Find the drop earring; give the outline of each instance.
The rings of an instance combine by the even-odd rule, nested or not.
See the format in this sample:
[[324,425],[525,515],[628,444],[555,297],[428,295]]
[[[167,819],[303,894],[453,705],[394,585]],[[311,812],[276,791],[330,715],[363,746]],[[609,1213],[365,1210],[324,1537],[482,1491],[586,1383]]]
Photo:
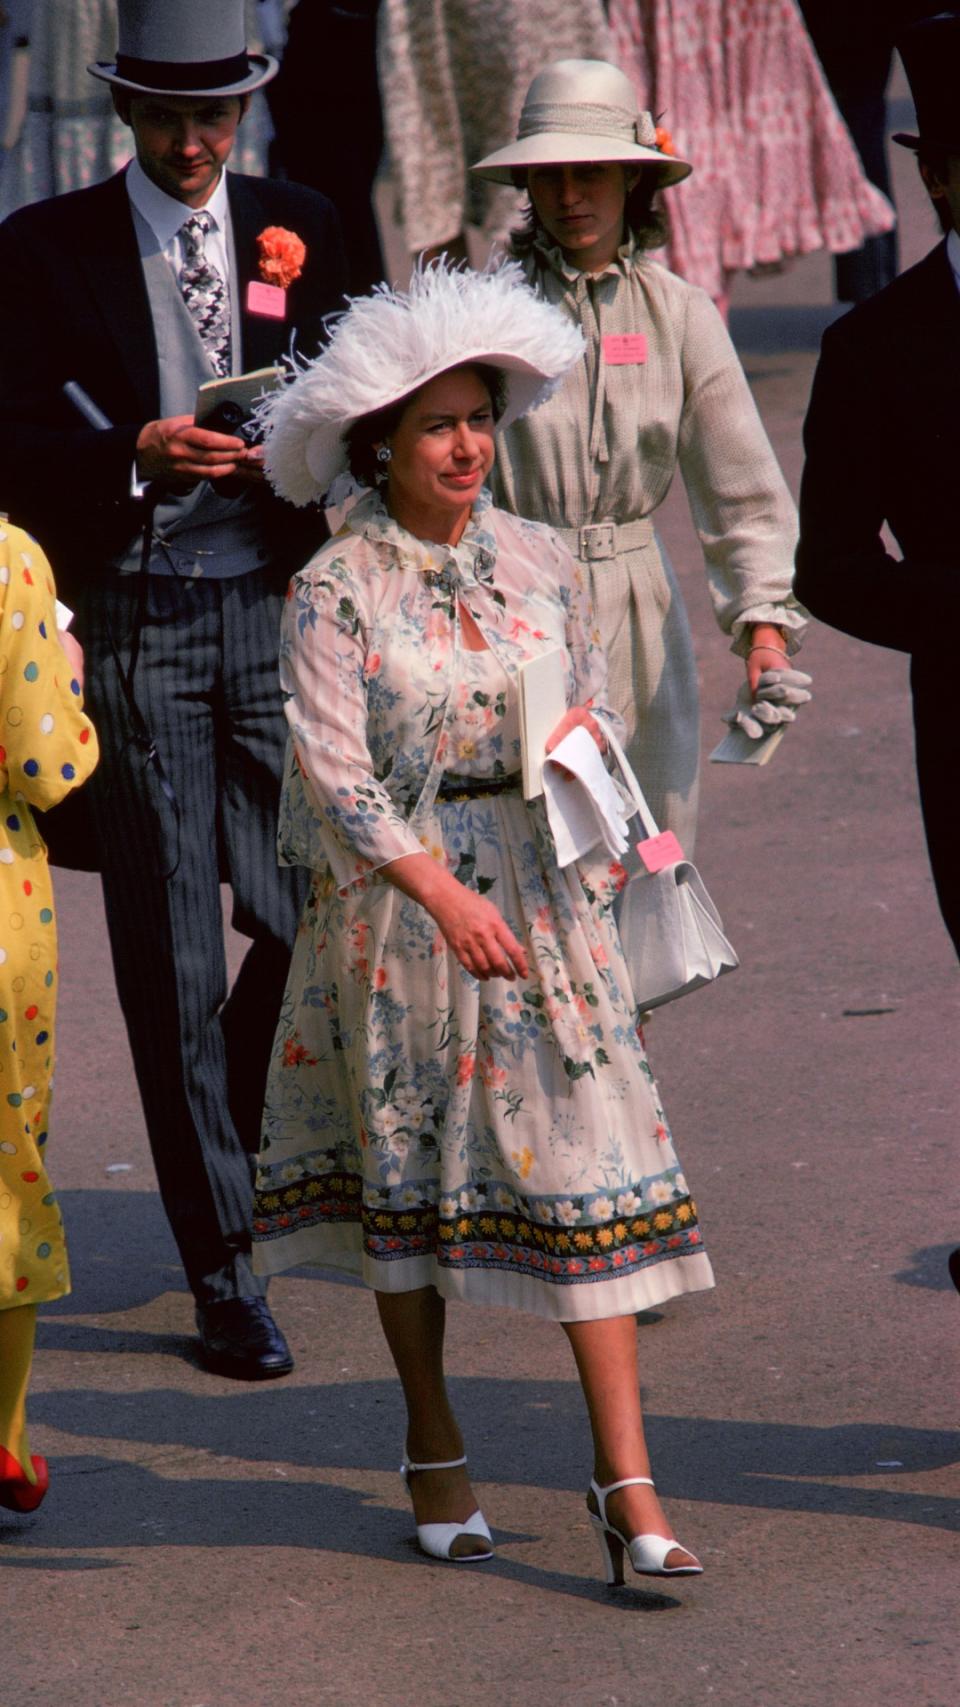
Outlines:
[[375,478],[378,485],[384,485],[388,479],[387,466],[392,458],[392,452],[389,446],[384,444],[376,449],[376,460],[380,466],[376,473]]

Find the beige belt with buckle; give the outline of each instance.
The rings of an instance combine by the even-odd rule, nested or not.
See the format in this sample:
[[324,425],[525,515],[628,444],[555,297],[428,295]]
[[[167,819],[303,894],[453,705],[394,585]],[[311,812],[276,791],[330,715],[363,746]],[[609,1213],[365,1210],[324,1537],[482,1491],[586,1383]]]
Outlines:
[[655,536],[653,524],[649,519],[644,518],[620,524],[611,521],[585,525],[578,528],[558,528],[554,530],[570,551],[582,561],[591,562],[612,559],[624,552],[641,548],[651,543]]

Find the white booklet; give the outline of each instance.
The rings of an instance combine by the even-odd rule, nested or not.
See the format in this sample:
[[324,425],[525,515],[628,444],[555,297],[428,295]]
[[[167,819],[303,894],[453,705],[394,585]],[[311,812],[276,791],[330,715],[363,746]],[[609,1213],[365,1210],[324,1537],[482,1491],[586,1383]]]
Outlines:
[[241,374],[203,382],[198,388],[195,409],[195,423],[200,425],[224,402],[235,403],[246,415],[251,411],[254,403],[267,393],[277,388],[283,378],[284,370],[275,364]]
[[520,665],[518,673],[523,795],[528,801],[543,794],[542,772],[548,739],[562,719],[566,711],[566,669],[564,653],[558,646]]
[[745,764],[762,766],[769,762],[784,736],[786,724],[770,725],[758,738],[752,738],[739,726],[731,727],[727,734],[709,756],[711,762]]

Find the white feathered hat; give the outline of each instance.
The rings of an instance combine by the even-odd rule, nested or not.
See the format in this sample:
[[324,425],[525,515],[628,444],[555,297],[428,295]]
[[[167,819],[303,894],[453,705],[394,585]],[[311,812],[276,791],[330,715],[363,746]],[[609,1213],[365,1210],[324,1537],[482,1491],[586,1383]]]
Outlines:
[[416,270],[406,292],[379,285],[371,295],[352,300],[347,311],[333,319],[329,345],[314,361],[302,365],[290,383],[268,396],[257,412],[265,427],[264,469],[280,496],[300,507],[320,498],[348,462],[344,434],[357,421],[407,397],[441,373],[468,363],[484,363],[504,373],[507,395],[501,428],[546,400],[586,348],[581,333],[563,311],[539,300],[527,285],[520,265],[511,261],[481,272],[449,267],[443,260]]

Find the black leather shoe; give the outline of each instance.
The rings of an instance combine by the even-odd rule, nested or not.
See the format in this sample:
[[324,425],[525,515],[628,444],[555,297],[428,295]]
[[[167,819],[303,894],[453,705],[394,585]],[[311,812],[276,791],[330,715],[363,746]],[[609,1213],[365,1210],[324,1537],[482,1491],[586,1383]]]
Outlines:
[[958,1292],[960,1292],[960,1246],[950,1254],[948,1261],[948,1268],[952,1281]]
[[294,1361],[284,1336],[276,1324],[265,1299],[258,1297],[245,1297],[196,1306],[196,1317],[203,1363],[211,1372],[243,1380],[262,1380],[286,1375],[294,1368]]

